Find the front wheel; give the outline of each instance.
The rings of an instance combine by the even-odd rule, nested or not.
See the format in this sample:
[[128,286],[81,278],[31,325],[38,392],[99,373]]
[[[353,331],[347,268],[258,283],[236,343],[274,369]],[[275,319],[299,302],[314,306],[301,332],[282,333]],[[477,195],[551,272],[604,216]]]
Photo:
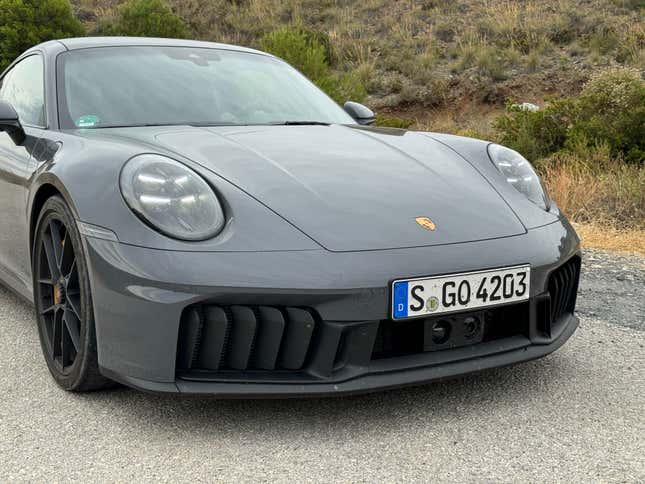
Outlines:
[[80,235],[70,209],[62,198],[55,196],[46,201],[39,216],[36,229],[33,260],[34,296],[39,334],[41,345],[48,368],[56,382],[65,390],[81,392],[101,389],[111,385],[110,381],[101,375],[98,368],[97,348],[89,278]]

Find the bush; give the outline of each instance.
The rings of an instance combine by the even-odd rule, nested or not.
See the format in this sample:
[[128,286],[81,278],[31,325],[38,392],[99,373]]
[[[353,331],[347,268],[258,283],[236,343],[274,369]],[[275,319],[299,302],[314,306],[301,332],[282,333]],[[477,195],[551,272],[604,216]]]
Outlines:
[[620,6],[625,8],[637,10],[641,9],[645,9],[645,0],[614,0],[614,3]]
[[494,123],[494,127],[497,132],[499,142],[521,153],[530,160],[536,161],[563,148],[566,142],[567,130],[567,115],[571,108],[567,101],[559,101],[548,105],[545,109],[538,111],[532,111],[524,110],[519,106],[511,104],[507,106],[506,113],[498,118]]
[[0,0],[0,71],[9,65],[16,57],[29,48],[41,42],[54,39],[81,36],[85,34],[83,27],[79,21],[74,17],[69,0]]
[[326,90],[327,94],[339,103],[343,104],[348,101],[362,102],[367,96],[367,91],[361,80],[361,75],[357,72],[351,72],[339,75],[332,75],[331,78],[335,80],[334,86]]
[[189,36],[189,31],[183,20],[171,10],[164,0],[128,0],[118,8],[116,18],[111,21],[104,21],[99,24],[98,33],[102,35],[115,36],[130,36],[176,38],[185,38]]
[[594,76],[585,86],[576,103],[576,117],[569,134],[568,144],[569,148],[578,145],[592,146],[602,142],[606,143],[614,156],[622,155],[629,162],[645,162],[645,82],[636,70],[624,69],[612,69]]
[[409,120],[394,116],[378,115],[375,124],[376,126],[406,129],[413,125],[414,121]]
[[326,55],[324,46],[311,36],[299,29],[293,29],[285,27],[268,34],[262,39],[261,44],[262,49],[275,55],[281,58],[298,69],[306,76],[317,83],[326,81],[329,76],[329,67],[326,59]]
[[329,49],[318,40],[319,37],[303,30],[284,27],[264,36],[261,42],[261,48],[281,58],[298,69],[337,102],[343,103],[349,100],[360,102],[366,97],[367,93],[361,81],[359,73],[352,72],[344,75],[335,75],[330,70],[328,61],[329,57]]
[[612,69],[594,76],[584,87],[579,96],[551,102],[545,109],[536,112],[524,111],[518,107],[511,105],[507,108],[507,112],[496,120],[494,124],[500,142],[518,151],[531,160],[536,161],[549,155],[561,151],[584,154],[590,149],[600,145],[606,145],[613,158],[642,164],[645,160],[645,82],[636,70],[622,69]]

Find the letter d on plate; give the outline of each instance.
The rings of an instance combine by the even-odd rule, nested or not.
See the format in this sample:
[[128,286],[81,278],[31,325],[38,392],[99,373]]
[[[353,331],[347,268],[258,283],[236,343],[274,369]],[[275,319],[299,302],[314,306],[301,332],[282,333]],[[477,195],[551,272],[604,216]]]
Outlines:
[[395,318],[405,318],[408,313],[408,284],[407,280],[402,282],[395,282],[393,290],[393,311]]

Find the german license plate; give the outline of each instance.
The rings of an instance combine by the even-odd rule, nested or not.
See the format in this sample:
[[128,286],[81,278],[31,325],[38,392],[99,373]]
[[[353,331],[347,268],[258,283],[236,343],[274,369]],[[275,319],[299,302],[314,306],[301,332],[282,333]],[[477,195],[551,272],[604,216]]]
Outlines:
[[526,265],[493,270],[481,271],[434,277],[398,280],[393,282],[392,293],[392,319],[401,319],[474,309],[513,302],[523,301],[529,299],[530,281],[530,266]]

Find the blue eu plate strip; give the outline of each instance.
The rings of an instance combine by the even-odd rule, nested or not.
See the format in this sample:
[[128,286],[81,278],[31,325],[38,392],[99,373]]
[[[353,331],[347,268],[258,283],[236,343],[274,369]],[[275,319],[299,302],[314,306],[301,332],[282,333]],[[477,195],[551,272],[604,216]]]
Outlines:
[[403,318],[407,317],[408,299],[408,282],[395,282],[393,290],[393,312],[394,318]]

